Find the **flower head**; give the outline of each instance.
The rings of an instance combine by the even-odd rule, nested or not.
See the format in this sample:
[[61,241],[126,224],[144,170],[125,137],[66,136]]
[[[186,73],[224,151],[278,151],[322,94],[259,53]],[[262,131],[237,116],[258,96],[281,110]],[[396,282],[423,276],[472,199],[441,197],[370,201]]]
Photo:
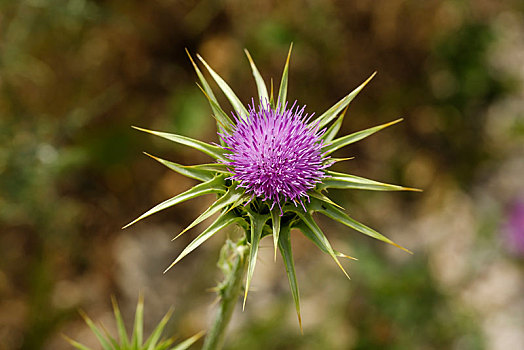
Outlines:
[[281,203],[290,201],[296,204],[300,203],[305,211],[305,207],[302,200],[308,198],[307,191],[312,189],[326,176],[323,170],[326,166],[322,150],[323,143],[319,129],[318,124],[311,126],[307,124],[311,117],[304,113],[305,107],[300,108],[295,102],[289,109],[278,107],[274,110],[268,102],[260,105],[257,111],[253,104],[249,106],[249,115],[244,119],[237,117],[232,132],[220,135],[226,145],[224,149],[231,152],[224,155],[227,159],[225,163],[230,167],[232,175],[231,179],[238,181],[240,187],[245,188],[247,193],[260,198],[264,201],[269,201],[271,210],[277,203],[282,215]]
[[178,164],[156,157],[152,157],[178,173],[202,181],[196,186],[157,205],[126,226],[130,225],[148,216],[189,199],[206,194],[217,194],[217,200],[176,237],[217,213],[217,218],[183,250],[166,271],[223,228],[234,223],[245,229],[245,246],[249,251],[244,303],[255,268],[260,240],[265,236],[272,235],[276,254],[277,249],[281,251],[300,323],[299,297],[291,246],[290,229],[297,228],[322,251],[329,254],[347,276],[346,272],[339,261],[340,257],[351,258],[335,250],[312,216],[313,212],[319,212],[361,233],[406,250],[378,232],[352,218],[336,204],[325,195],[327,189],[343,189],[385,191],[416,190],[396,185],[387,184],[353,175],[331,171],[325,169],[341,159],[329,159],[330,154],[400,121],[400,119],[337,138],[347,107],[375,74],[322,114],[314,119],[295,103],[288,109],[280,105],[279,101],[287,101],[288,68],[291,48],[284,68],[275,106],[272,89],[269,95],[264,81],[247,50],[246,52],[258,90],[258,100],[262,102],[256,110],[254,102],[247,110],[229,86],[207,63],[201,56],[197,56],[229,101],[237,115],[232,120],[220,105],[202,72],[188,54],[199,79],[202,91],[208,100],[217,123],[221,145],[214,145],[179,135],[137,128],[141,130],[196,149],[214,158],[214,163],[186,166]]

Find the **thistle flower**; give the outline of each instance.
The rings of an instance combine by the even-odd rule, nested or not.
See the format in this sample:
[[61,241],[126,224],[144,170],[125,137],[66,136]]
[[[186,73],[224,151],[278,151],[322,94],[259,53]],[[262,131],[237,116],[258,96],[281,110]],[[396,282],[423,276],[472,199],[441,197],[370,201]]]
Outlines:
[[231,179],[239,182],[238,186],[246,189],[246,193],[251,195],[251,200],[255,197],[260,198],[264,201],[269,201],[271,211],[277,203],[282,216],[281,202],[288,202],[299,203],[306,210],[302,201],[303,197],[308,198],[307,191],[312,189],[326,176],[323,169],[327,167],[321,149],[323,144],[321,139],[318,124],[311,127],[307,123],[312,116],[303,115],[305,106],[300,109],[295,103],[289,110],[279,106],[274,110],[267,100],[261,103],[257,112],[253,102],[249,109],[249,114],[245,120],[239,117],[235,118],[234,131],[230,134],[222,134],[222,139],[227,146],[223,148],[231,153],[224,154],[232,174]]
[[218,199],[175,238],[215,214],[220,215],[183,250],[166,271],[220,230],[232,224],[237,224],[246,230],[246,239],[249,250],[244,305],[255,268],[260,240],[266,236],[273,236],[275,251],[280,250],[286,269],[300,324],[299,293],[291,248],[290,229],[297,228],[322,251],[330,255],[346,276],[350,278],[338,260],[342,257],[354,259],[333,249],[327,238],[315,221],[312,214],[319,212],[361,233],[408,251],[371,228],[350,217],[342,208],[327,197],[325,193],[328,189],[349,189],[383,191],[418,190],[384,183],[348,174],[326,170],[334,163],[343,159],[329,158],[333,152],[369,136],[402,120],[397,120],[337,138],[348,105],[373,77],[375,72],[363,83],[318,117],[314,119],[295,103],[288,110],[287,99],[288,71],[291,47],[284,68],[276,101],[273,96],[273,90],[268,94],[266,85],[248,51],[245,51],[256,83],[260,103],[257,107],[253,101],[247,110],[231,88],[207,63],[201,56],[196,55],[232,105],[233,121],[219,104],[204,75],[188,53],[201,85],[201,89],[210,105],[217,123],[221,145],[211,144],[179,135],[134,127],[137,129],[201,151],[214,159],[213,163],[189,166],[182,165],[152,156],[156,160],[174,171],[202,182],[188,190],[155,206],[125,227],[159,211],[198,196],[214,193]]

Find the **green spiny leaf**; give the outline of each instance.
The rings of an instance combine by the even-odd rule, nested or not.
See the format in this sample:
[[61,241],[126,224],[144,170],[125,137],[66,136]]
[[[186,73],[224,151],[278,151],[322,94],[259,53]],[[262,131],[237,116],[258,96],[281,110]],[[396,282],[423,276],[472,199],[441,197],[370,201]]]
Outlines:
[[[174,338],[171,338],[164,340],[155,347],[155,350],[166,350],[170,349],[170,347],[175,341],[175,339]],[[171,349],[173,349],[172,347]]]
[[335,207],[329,203],[325,202],[321,202],[313,198],[310,203],[310,208],[313,210],[318,211],[329,217],[334,220],[339,222],[353,229],[366,235],[384,242],[390,244],[407,252],[412,254],[412,252],[392,241],[388,238],[379,233],[371,228],[349,217],[346,213]]
[[298,223],[297,227],[309,238],[323,251],[331,256],[339,267],[341,269],[348,279],[351,279],[347,273],[340,263],[337,257],[337,253],[333,249],[330,244],[328,240],[322,231],[318,226],[311,215],[311,214],[302,212],[298,207],[295,211],[300,218],[302,223]]
[[170,349],[173,350],[185,350],[189,348],[192,345],[200,338],[204,335],[204,332],[200,332],[190,338],[189,338],[183,342],[172,348]]
[[[343,209],[342,207],[334,202],[328,197],[322,193],[315,190],[312,190],[307,192],[307,194],[311,197],[318,199],[322,201],[327,202],[341,209]],[[307,204],[306,207],[307,209],[309,206],[309,204]]]
[[202,62],[213,78],[230,102],[235,112],[240,114],[241,118],[245,118],[249,114],[246,109],[233,91],[225,81],[213,70],[201,56],[197,54],[198,59]]
[[[313,219],[310,214],[302,212],[298,209],[293,211],[297,213],[301,220],[294,223],[292,227],[300,229],[307,237],[315,243],[315,245],[325,253],[330,254],[333,250],[324,235],[325,234],[319,234],[320,229],[313,231],[310,229],[308,229],[310,225],[316,226]],[[306,223],[307,220],[310,224]],[[291,211],[291,207],[288,209]]]
[[[202,85],[201,90],[202,88],[205,95],[209,102],[214,114],[218,116],[222,110],[213,92],[205,78],[191,56],[188,50],[186,48],[186,52],[196,72],[200,82]],[[217,123],[218,128],[223,130],[224,127],[220,125],[218,118]],[[227,116],[226,114],[226,118],[229,119]]]
[[212,171],[208,170],[202,169],[198,166],[186,166],[182,165],[166,160],[165,160],[144,152],[144,154],[150,157],[164,165],[170,169],[182,175],[195,179],[202,181],[208,181],[215,177],[216,173]]
[[299,324],[302,332],[301,314],[300,311],[300,300],[298,284],[295,271],[294,263],[291,246],[290,235],[290,227],[285,226],[282,227],[280,236],[278,242],[278,246],[282,256],[285,266],[290,286],[296,309]]
[[254,271],[258,252],[259,244],[264,226],[269,217],[268,215],[261,215],[253,212],[249,212],[250,221],[251,225],[251,242],[249,252],[249,259],[248,266],[244,299],[243,304],[243,310],[245,307],[248,293],[251,281]]
[[203,170],[230,175],[231,173],[228,169],[228,165],[223,163],[210,163],[206,164],[201,164],[189,166],[186,167],[193,168]]
[[273,80],[271,77],[270,84],[270,106],[274,109],[275,109],[274,92]]
[[326,156],[341,148],[365,138],[387,127],[396,124],[404,119],[401,118],[394,121],[377,126],[356,132],[349,135],[344,136],[334,140],[330,143],[323,147],[322,150]]
[[139,294],[135,315],[135,319],[133,331],[131,339],[131,343],[133,348],[138,350],[142,344],[143,338],[143,317],[144,303],[143,294]]
[[380,182],[349,174],[341,173],[330,171],[326,171],[326,174],[330,176],[326,178],[317,186],[320,190],[329,188],[354,189],[380,191],[422,191],[418,189],[410,188]]
[[191,252],[198,247],[217,232],[233,223],[241,221],[242,219],[234,215],[233,213],[227,212],[223,213],[209,226],[198,236],[189,244],[185,248],[175,260],[164,272],[165,273],[170,269],[183,258]]
[[128,347],[129,343],[127,334],[122,316],[117,302],[115,297],[113,295],[111,298],[115,319],[120,341],[120,345],[124,348]]
[[244,49],[245,53],[248,59],[252,69],[252,73],[254,77],[256,84],[259,97],[259,102],[263,103],[264,104],[269,103],[269,98],[266,85],[251,56],[247,49]]
[[216,177],[206,182],[197,185],[184,192],[161,203],[152,208],[133,221],[123,227],[123,229],[128,227],[141,220],[153,214],[170,207],[185,201],[202,195],[214,193],[218,193],[225,192],[224,176],[216,176]]
[[215,100],[211,99],[206,92],[201,86],[197,84],[207,99],[212,108],[215,117],[217,121],[217,123],[221,128],[223,130],[227,132],[231,132],[233,123],[229,117],[222,109]]
[[276,255],[279,237],[280,229],[281,218],[280,213],[280,209],[279,209],[275,206],[271,211],[272,227],[274,243],[274,258],[276,262]]
[[[102,325],[102,328],[106,335],[106,337],[103,336],[100,330],[96,327],[91,319],[84,313],[81,310],[80,313],[101,344],[104,350],[112,349],[115,350],[168,350],[174,341],[173,337],[159,342],[162,333],[173,311],[171,308],[168,312],[162,319],[146,342],[142,344],[143,338],[143,310],[144,304],[143,297],[140,293],[138,300],[135,315],[135,319],[133,333],[129,342],[118,304],[113,296],[112,301],[118,333],[119,332],[120,344],[113,338]],[[204,332],[201,332],[181,343],[177,346],[170,349],[176,349],[181,350],[186,349],[201,337]],[[93,350],[88,347],[71,339],[64,335],[62,336],[75,348],[79,350]],[[241,220],[238,217],[234,219]]]
[[109,342],[104,337],[101,332],[91,319],[82,311],[80,311],[81,316],[94,334],[104,350],[111,350],[111,346]]
[[320,128],[326,125],[337,116],[340,112],[346,108],[349,104],[367,84],[376,74],[375,71],[367,80],[343,98],[333,106],[324,113],[317,119],[311,122],[314,123],[318,122]]
[[74,347],[79,350],[92,350],[92,349],[70,338],[65,335],[62,334],[62,337],[69,343]]
[[101,327],[104,333],[107,340],[111,343],[112,347],[112,349],[119,349],[120,347],[118,343],[115,338],[114,338],[110,335],[108,331],[104,326],[105,325],[101,324]]
[[289,65],[290,57],[293,45],[293,43],[291,43],[286,61],[282,75],[279,91],[277,103],[278,104],[282,105],[280,106],[281,110],[284,110],[284,106],[287,100],[288,78]]
[[329,143],[335,138],[341,127],[346,113],[348,108],[349,107],[346,107],[338,118],[328,129],[322,136],[321,138],[323,139],[326,144]]
[[234,188],[230,188],[225,194],[216,201],[207,209],[196,219],[187,227],[173,239],[173,240],[179,237],[184,233],[195,226],[219,211],[228,206],[231,205],[230,210],[236,206],[240,205],[243,201],[244,191],[239,189]]
[[327,164],[328,166],[329,167],[336,163],[340,162],[354,159],[355,157],[337,158],[330,158],[332,157],[325,159],[323,162],[323,164]]
[[[213,101],[218,105],[218,102],[214,94],[207,81],[203,75],[187,49],[186,48],[186,52],[192,64],[202,86],[208,98]],[[211,107],[213,108],[213,104]]]
[[156,346],[155,350],[163,350],[174,349],[169,347],[175,342],[175,340],[174,338],[170,338],[165,340],[164,340],[159,344]]
[[173,308],[170,308],[163,318],[161,320],[152,333],[146,342],[143,347],[148,349],[146,350],[156,350],[156,346],[158,342],[159,341],[163,331],[173,312]]
[[187,137],[175,134],[156,131],[146,129],[138,127],[133,126],[133,128],[138,130],[158,136],[167,139],[176,143],[182,144],[191,147],[204,153],[216,159],[222,158],[224,152],[222,148],[218,146],[216,146],[197,140]]

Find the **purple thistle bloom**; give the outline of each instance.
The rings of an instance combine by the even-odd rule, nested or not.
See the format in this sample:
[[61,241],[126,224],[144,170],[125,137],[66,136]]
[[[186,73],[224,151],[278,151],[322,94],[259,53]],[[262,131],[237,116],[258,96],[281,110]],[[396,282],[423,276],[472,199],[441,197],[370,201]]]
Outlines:
[[[316,224],[312,214],[318,212],[366,235],[408,251],[381,234],[348,216],[341,208],[320,192],[329,188],[373,190],[382,191],[419,190],[380,182],[344,173],[332,173],[325,170],[337,161],[329,158],[330,154],[402,120],[398,120],[339,137],[337,135],[349,104],[373,77],[375,73],[325,112],[314,122],[310,122],[312,116],[304,113],[305,107],[298,106],[296,102],[288,109],[285,103],[273,105],[273,97],[269,103],[267,87],[247,50],[247,55],[257,87],[260,105],[256,105],[254,101],[246,109],[231,88],[207,63],[201,56],[197,56],[237,112],[232,121],[220,106],[211,88],[192,57],[188,54],[200,81],[201,89],[209,102],[216,120],[222,146],[211,144],[180,135],[137,128],[144,131],[203,152],[220,163],[185,166],[152,156],[156,160],[182,175],[200,180],[199,184],[155,206],[130,223],[126,227],[150,215],[192,198],[211,193],[217,193],[217,199],[178,236],[214,215],[219,214],[215,220],[181,252],[166,271],[223,228],[234,223],[240,225],[245,231],[245,236],[233,245],[229,241],[223,246],[229,250],[234,247],[235,271],[228,269],[224,287],[231,288],[231,297],[236,298],[239,282],[243,276],[243,268],[247,262],[244,305],[257,261],[260,241],[268,232],[272,233],[275,251],[281,250],[299,320],[301,324],[299,294],[291,247],[290,230],[296,228],[312,239],[317,247],[330,255],[348,278],[350,278],[339,261],[340,257],[352,258],[334,250],[323,232]],[[291,46],[282,75],[278,96],[279,101],[286,101],[288,82],[288,68],[291,51]],[[215,344],[222,333],[210,331],[211,339],[203,347],[216,348]],[[277,215],[279,207],[281,217],[286,211],[286,221]],[[256,197],[255,205],[245,207]],[[266,205],[272,210],[269,214]],[[511,227],[519,226],[512,222]]]
[[231,166],[232,179],[239,182],[238,187],[246,188],[246,193],[251,193],[253,197],[259,197],[264,201],[268,200],[272,210],[276,203],[282,211],[282,204],[288,200],[293,202],[296,207],[299,202],[305,209],[302,199],[309,198],[306,192],[311,189],[326,176],[323,170],[328,166],[324,161],[328,158],[322,154],[321,148],[323,144],[320,138],[324,131],[320,131],[317,124],[307,125],[312,116],[304,115],[305,106],[300,109],[295,102],[290,109],[282,108],[272,109],[268,103],[260,105],[257,111],[252,100],[247,118],[243,119],[235,116],[236,124],[231,134],[220,134],[227,146],[223,148],[230,152],[225,154],[225,163]]
[[506,223],[507,242],[510,250],[519,255],[524,255],[524,199],[518,199],[511,205]]

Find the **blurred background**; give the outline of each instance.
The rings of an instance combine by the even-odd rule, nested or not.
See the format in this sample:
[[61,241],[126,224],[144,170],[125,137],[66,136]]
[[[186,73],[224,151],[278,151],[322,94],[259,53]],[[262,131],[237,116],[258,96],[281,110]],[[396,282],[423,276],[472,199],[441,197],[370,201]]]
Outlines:
[[217,141],[213,119],[184,49],[201,54],[228,82],[246,104],[257,93],[243,49],[248,47],[264,78],[279,81],[289,45],[293,41],[288,98],[307,105],[307,112],[320,114],[377,70],[379,74],[351,104],[342,129],[344,134],[404,117],[404,122],[337,153],[342,157],[356,156],[354,160],[336,165],[336,169],[382,181],[425,189],[423,193],[377,193],[333,190],[331,195],[355,217],[415,252],[413,256],[318,217],[334,247],[360,259],[345,264],[353,279],[348,282],[336,266],[300,233],[291,235],[302,299],[304,335],[300,333],[281,257],[274,264],[271,239],[264,239],[246,312],[236,311],[230,329],[226,349],[524,349],[524,3],[516,0],[323,1],[161,0],[148,1],[100,0],[4,0],[0,2],[0,349],[70,349],[61,333],[97,348],[96,341],[76,311],[80,308],[113,331],[110,296],[118,298],[125,318],[131,322],[139,291],[144,292],[147,330],[154,326],[171,305],[176,309],[167,333],[185,338],[207,327],[216,295],[210,291],[222,277],[216,265],[220,246],[236,229],[220,233],[163,276],[163,270],[202,227],[197,227],[175,242],[169,240],[212,201],[211,195],[177,206],[123,231],[119,228],[152,206],[194,185],[194,181],[178,175],[140,153],[144,151],[187,165],[208,161],[204,155],[130,129],[132,125],[178,133],[210,142]]

